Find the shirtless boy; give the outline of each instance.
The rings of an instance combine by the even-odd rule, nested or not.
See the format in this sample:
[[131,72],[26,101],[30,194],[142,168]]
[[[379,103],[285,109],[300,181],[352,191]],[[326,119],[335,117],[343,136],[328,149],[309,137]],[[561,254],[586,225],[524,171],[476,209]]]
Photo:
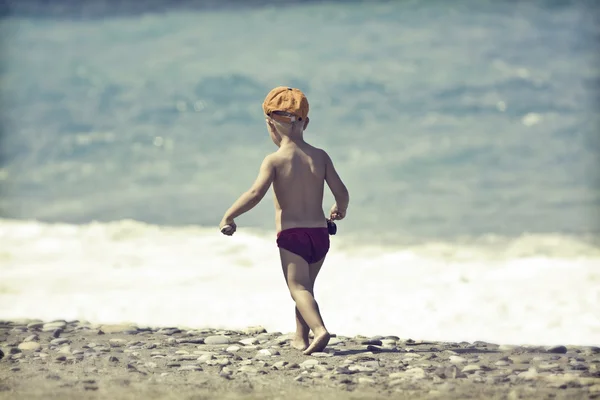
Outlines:
[[[345,216],[349,201],[348,191],[335,169],[332,161],[325,151],[312,146],[304,140],[303,133],[309,122],[308,114],[309,104],[304,94],[296,88],[278,87],[270,91],[264,101],[263,106],[268,131],[273,142],[279,147],[277,151],[265,157],[261,165],[258,177],[250,189],[242,195],[226,212],[220,224],[221,232],[230,236],[236,232],[235,218],[248,211],[259,203],[273,183],[275,198],[275,215],[278,246],[284,275],[291,295],[296,305],[296,333],[291,345],[307,354],[324,350],[330,339],[330,335],[325,326],[314,298],[314,283],[330,247],[327,220],[322,207],[325,181],[336,199],[329,216],[330,220],[342,220]],[[309,329],[313,331],[314,339],[309,344]]]

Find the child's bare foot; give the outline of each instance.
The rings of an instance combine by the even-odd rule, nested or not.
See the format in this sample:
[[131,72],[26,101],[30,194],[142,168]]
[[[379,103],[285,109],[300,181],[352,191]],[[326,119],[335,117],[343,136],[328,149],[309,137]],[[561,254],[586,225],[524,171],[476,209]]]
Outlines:
[[296,338],[294,338],[291,342],[290,344],[293,348],[298,350],[303,351],[307,349],[309,345],[308,339]]
[[314,352],[320,352],[324,350],[327,345],[329,341],[331,336],[327,330],[320,331],[322,332],[315,333],[313,341],[303,353],[303,354],[308,355],[312,354]]

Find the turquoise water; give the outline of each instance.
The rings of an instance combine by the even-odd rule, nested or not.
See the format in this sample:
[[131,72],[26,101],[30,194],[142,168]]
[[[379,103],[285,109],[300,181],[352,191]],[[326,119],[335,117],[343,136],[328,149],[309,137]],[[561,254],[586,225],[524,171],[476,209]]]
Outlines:
[[[525,233],[579,235],[597,234],[600,229],[600,143],[598,111],[600,76],[596,52],[600,29],[596,21],[597,7],[588,2],[432,2],[300,3],[278,8],[271,5],[238,9],[178,9],[162,13],[111,15],[105,18],[79,19],[33,11],[2,18],[0,28],[4,46],[0,69],[2,133],[0,152],[0,217],[74,223],[131,219],[153,224],[215,226],[228,206],[253,182],[263,156],[275,149],[267,135],[261,111],[262,99],[271,88],[280,84],[298,87],[307,93],[311,108],[306,140],[329,151],[352,196],[347,220],[340,224],[340,233],[366,236],[371,240],[493,235],[515,237]],[[238,219],[241,226],[273,230],[271,194],[256,209]],[[323,208],[328,209],[332,200],[329,194]]]

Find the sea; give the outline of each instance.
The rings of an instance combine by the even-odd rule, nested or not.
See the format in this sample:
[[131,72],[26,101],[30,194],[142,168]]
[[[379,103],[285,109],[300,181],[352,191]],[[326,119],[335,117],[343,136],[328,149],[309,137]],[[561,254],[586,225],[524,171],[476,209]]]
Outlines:
[[[272,191],[258,206],[237,219],[238,231],[232,238],[219,234],[218,225],[224,212],[255,180],[262,158],[276,150],[267,133],[261,103],[273,86],[294,86],[305,92],[311,106],[305,140],[328,151],[350,192],[350,204],[316,284],[315,294],[328,330],[339,335],[391,335],[415,339],[541,345],[600,345],[600,3],[582,0],[493,1],[489,0],[307,1],[135,1],[5,0],[0,9],[0,318],[78,319],[98,323],[132,322],[140,325],[235,329],[259,324],[271,331],[294,331],[294,305],[284,281],[275,240]],[[323,210],[328,211],[334,199],[327,191]]]

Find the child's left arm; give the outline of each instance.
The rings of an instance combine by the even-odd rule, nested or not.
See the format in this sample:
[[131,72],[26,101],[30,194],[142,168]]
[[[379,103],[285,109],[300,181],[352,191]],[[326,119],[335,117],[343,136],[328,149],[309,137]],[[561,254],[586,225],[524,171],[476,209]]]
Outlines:
[[268,190],[275,176],[275,171],[271,155],[267,156],[263,161],[260,168],[258,176],[251,188],[240,196],[232,206],[225,213],[219,227],[222,230],[224,226],[229,225],[234,229],[222,232],[227,235],[232,235],[235,231],[236,228],[234,220],[237,217],[250,210],[260,202]]

